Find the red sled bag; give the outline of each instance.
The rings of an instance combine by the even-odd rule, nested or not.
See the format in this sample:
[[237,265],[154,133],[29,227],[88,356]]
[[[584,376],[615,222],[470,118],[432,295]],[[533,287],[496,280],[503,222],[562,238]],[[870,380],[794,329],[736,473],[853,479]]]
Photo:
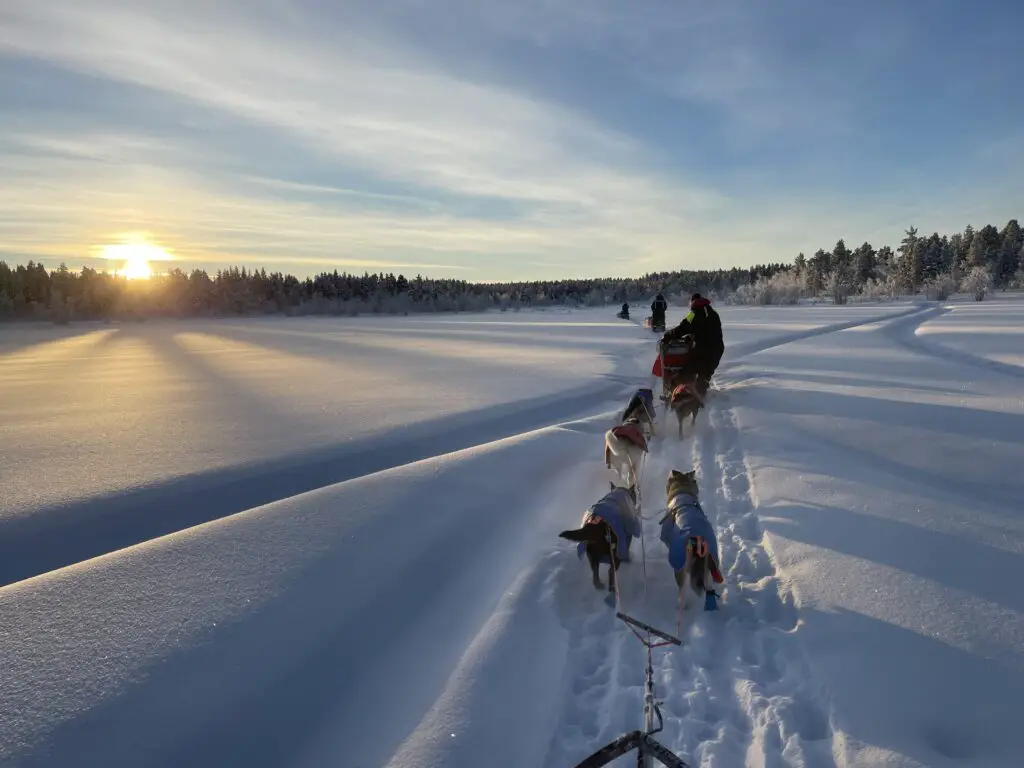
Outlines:
[[[691,344],[684,342],[678,342],[670,345],[669,350],[665,355],[665,365],[672,369],[680,369],[684,367],[688,364],[690,356]],[[662,355],[659,353],[654,362],[652,369],[652,375],[659,378],[663,377],[662,359]]]

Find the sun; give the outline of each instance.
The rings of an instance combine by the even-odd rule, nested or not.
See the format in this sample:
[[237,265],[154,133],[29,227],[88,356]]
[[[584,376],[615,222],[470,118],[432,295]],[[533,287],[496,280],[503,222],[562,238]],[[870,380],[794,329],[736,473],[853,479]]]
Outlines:
[[147,259],[141,256],[130,256],[125,262],[124,266],[116,272],[127,279],[147,279],[153,276],[153,271]]
[[144,240],[134,241],[102,246],[102,255],[105,259],[122,262],[122,266],[117,270],[116,274],[127,279],[148,279],[152,277],[154,272],[150,262],[157,261],[167,261],[172,259],[171,255],[161,247]]

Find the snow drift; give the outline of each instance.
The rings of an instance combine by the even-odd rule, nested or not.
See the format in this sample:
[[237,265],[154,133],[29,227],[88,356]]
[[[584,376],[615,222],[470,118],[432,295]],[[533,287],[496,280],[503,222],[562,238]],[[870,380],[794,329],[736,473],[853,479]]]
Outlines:
[[[7,486],[0,528],[4,556],[39,574],[0,588],[0,763],[7,765],[346,765],[430,768],[472,764],[565,767],[641,722],[644,650],[607,607],[572,545],[556,536],[607,490],[601,436],[636,386],[648,385],[655,336],[637,325],[589,312],[475,317],[153,325],[143,330],[103,329],[27,346],[1,341],[0,380],[25,400],[27,417],[0,403],[0,468]],[[1023,530],[1015,470],[1021,465],[1021,399],[1013,349],[971,343],[972,328],[1010,340],[1018,305],[1007,300],[1001,309],[943,306],[721,308],[729,346],[715,397],[693,438],[682,443],[667,429],[653,443],[641,485],[648,520],[619,579],[625,606],[671,632],[675,619],[672,578],[655,519],[669,469],[697,470],[702,505],[715,523],[728,589],[721,613],[695,615],[684,625],[684,646],[656,655],[656,683],[666,721],[660,740],[694,765],[1018,766],[1024,761],[1024,740],[1014,714],[1024,694]],[[79,457],[73,478],[53,472],[55,457]],[[134,386],[107,371],[142,371]],[[371,368],[372,392],[351,388]],[[41,377],[56,382],[50,395],[40,393]]]

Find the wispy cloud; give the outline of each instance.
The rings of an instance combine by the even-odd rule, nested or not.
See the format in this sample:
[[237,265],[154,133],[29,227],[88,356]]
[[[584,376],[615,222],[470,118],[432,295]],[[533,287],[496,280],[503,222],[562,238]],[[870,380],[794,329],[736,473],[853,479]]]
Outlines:
[[[618,274],[666,268],[726,266],[792,258],[797,250],[882,230],[911,193],[923,209],[941,196],[920,184],[924,165],[901,183],[864,192],[865,132],[877,118],[858,88],[892,63],[908,39],[908,21],[872,2],[872,19],[801,3],[701,5],[658,0],[500,3],[495,0],[326,4],[321,2],[157,0],[7,0],[0,10],[0,103],[6,108],[0,158],[6,177],[0,191],[0,251],[75,259],[126,231],[146,231],[195,263],[247,262],[286,265],[419,269],[474,278]],[[967,189],[942,204],[961,212],[996,195]]]

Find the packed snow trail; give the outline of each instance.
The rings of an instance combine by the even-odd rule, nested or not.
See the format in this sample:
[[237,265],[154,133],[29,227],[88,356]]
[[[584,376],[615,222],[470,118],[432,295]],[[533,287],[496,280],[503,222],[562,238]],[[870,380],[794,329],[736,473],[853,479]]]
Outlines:
[[[701,416],[696,437],[680,442],[674,432],[673,417],[659,406],[659,434],[646,461],[642,489],[645,519],[649,603],[645,600],[638,540],[631,549],[633,560],[619,571],[624,611],[669,632],[676,632],[675,583],[658,535],[657,520],[665,504],[665,481],[671,469],[697,470],[701,502],[717,530],[729,593],[719,613],[688,612],[684,618],[683,646],[655,650],[656,692],[663,701],[664,730],[658,738],[692,765],[833,766],[833,739],[826,701],[793,635],[798,620],[795,605],[763,544],[738,430],[725,393],[715,393],[708,409]],[[559,725],[544,767],[568,766],[619,735],[641,725],[645,649],[604,604],[599,594],[579,596],[585,575],[570,562],[560,576],[570,636],[569,685]]]

